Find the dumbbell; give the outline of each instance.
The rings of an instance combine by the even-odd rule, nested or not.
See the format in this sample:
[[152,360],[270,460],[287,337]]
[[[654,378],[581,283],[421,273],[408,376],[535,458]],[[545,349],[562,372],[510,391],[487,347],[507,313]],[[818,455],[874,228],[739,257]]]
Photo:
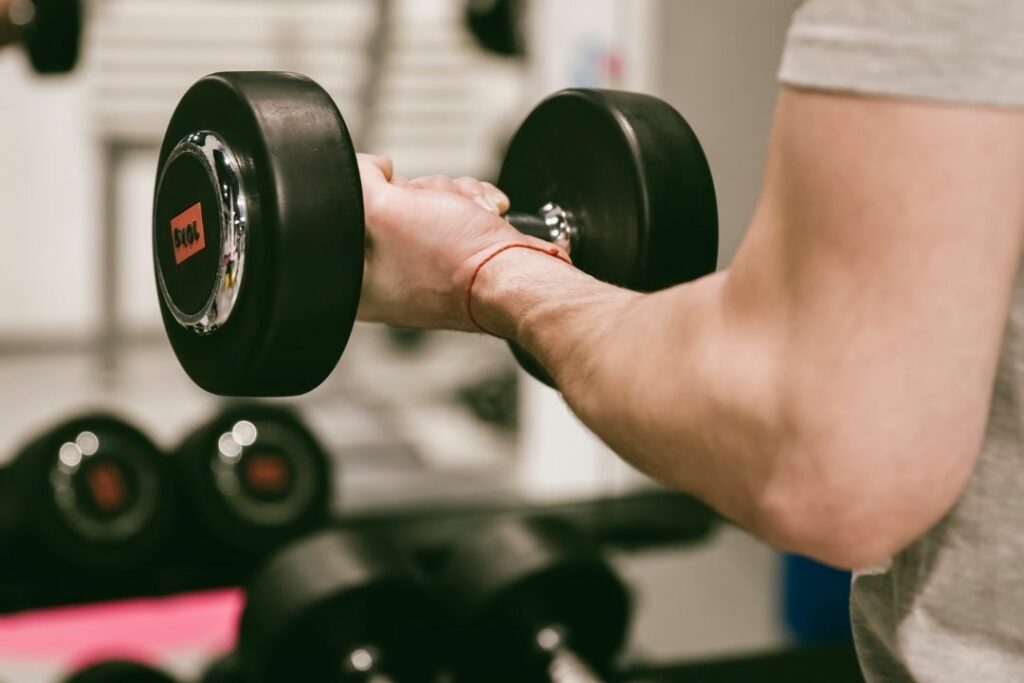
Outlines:
[[465,24],[478,45],[486,51],[505,57],[523,57],[526,51],[523,26],[525,11],[523,0],[467,0],[465,12]]
[[474,529],[452,545],[434,572],[438,599],[449,607],[458,624],[454,659],[460,681],[517,682],[592,683],[606,679],[625,641],[631,610],[628,590],[589,539],[569,524],[555,519],[538,518],[527,520],[502,520]]
[[329,518],[333,482],[331,462],[322,445],[296,412],[287,406],[257,403],[228,405],[191,432],[175,451],[173,459],[179,474],[183,499],[183,527],[193,545],[202,548],[204,556],[218,558],[226,551],[232,555],[257,556],[326,523]]
[[307,681],[321,683],[426,683],[434,680],[443,663],[444,622],[418,574],[405,555],[383,537],[340,531],[325,531],[298,540],[271,557],[246,586],[246,604],[240,620],[237,649],[233,657],[223,660],[213,672],[219,682],[278,683],[282,681]]
[[236,652],[230,652],[212,660],[206,667],[199,679],[199,683],[246,683],[246,679]]
[[8,519],[0,525],[9,529],[10,542],[20,549],[19,557],[37,569],[48,569],[67,577],[69,569],[104,575],[124,574],[152,563],[166,546],[175,520],[174,479],[167,456],[140,430],[118,417],[102,413],[92,413],[73,418],[45,431],[25,445],[5,471],[6,487],[14,501],[5,508]]
[[[0,45],[16,42],[22,45],[35,71],[41,74],[58,74],[72,71],[78,59],[82,26],[82,13],[80,0],[11,0],[6,5],[6,13],[0,13]],[[0,1],[0,10],[6,4]]]
[[499,372],[488,375],[458,389],[456,398],[473,413],[481,421],[514,431],[518,421],[518,377],[514,370],[502,368]]
[[63,683],[176,683],[175,679],[164,671],[138,661],[123,659],[113,659],[98,662],[82,668],[75,672],[65,679]]
[[428,331],[420,328],[396,327],[387,327],[387,338],[390,348],[400,353],[409,353],[420,350],[424,345],[428,338]]
[[[223,395],[292,395],[307,392],[322,382],[338,362],[354,324],[361,289],[364,252],[364,219],[360,178],[352,140],[335,103],[321,87],[302,75],[271,72],[224,72],[202,78],[186,92],[169,121],[159,156],[152,229],[155,270],[163,322],[175,353],[187,374],[204,390]],[[682,116],[668,104],[652,96],[617,91],[576,89],[559,92],[536,106],[512,139],[497,182],[512,201],[507,221],[524,233],[554,242],[569,252],[575,265],[600,280],[635,290],[657,290],[711,273],[717,259],[717,211],[711,173],[697,138]],[[544,369],[520,349],[512,347],[521,364],[537,378],[552,383]]]

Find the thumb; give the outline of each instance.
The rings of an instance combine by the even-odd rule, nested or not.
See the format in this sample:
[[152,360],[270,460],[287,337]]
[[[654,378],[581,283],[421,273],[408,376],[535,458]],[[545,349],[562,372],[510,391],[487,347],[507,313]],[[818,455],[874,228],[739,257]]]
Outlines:
[[362,154],[358,154],[357,159],[362,177],[368,180],[368,175],[380,175],[387,183],[391,180],[394,172],[393,163],[390,157],[382,155]]

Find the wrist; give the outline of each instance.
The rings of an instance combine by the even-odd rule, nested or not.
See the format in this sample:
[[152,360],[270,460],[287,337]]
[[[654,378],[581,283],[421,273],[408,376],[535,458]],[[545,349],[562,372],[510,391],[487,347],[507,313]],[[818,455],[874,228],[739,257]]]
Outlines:
[[508,340],[520,341],[531,317],[538,314],[545,305],[550,304],[565,278],[586,277],[555,251],[551,252],[523,245],[515,244],[493,253],[479,268],[468,293],[467,308],[476,325],[486,332]]

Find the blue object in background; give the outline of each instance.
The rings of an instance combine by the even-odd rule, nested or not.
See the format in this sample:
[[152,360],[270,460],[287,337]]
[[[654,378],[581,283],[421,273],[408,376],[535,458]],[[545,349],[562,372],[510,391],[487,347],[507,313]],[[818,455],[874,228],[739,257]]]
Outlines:
[[801,556],[785,555],[783,559],[783,618],[788,629],[800,644],[816,644],[850,642],[852,638],[849,613],[849,601],[851,577],[850,572],[838,570]]

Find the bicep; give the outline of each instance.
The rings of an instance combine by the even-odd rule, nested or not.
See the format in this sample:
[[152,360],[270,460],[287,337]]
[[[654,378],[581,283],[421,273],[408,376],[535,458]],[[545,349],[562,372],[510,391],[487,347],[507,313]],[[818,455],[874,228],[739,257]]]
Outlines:
[[[777,110],[763,192],[750,231],[730,270],[727,303],[739,327],[758,332],[765,348],[773,349],[782,418],[800,423],[798,435],[813,450],[830,453],[836,496],[870,497],[889,515],[909,515],[904,535],[920,533],[954,502],[973,465],[985,426],[992,383],[1024,236],[1024,113],[783,89]],[[789,463],[792,478],[819,476],[823,461]]]

